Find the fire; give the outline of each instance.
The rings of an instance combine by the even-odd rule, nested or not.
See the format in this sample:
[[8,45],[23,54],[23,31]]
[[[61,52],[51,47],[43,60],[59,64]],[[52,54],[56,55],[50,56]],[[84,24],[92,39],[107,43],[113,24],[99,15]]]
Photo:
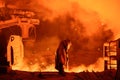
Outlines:
[[[15,70],[26,71],[33,72],[37,71],[38,72],[51,71],[56,72],[54,64],[55,53],[54,55],[57,45],[59,42],[58,38],[55,37],[51,38],[47,38],[42,41],[39,43],[37,43],[37,47],[35,49],[32,47],[35,47],[35,45],[30,45],[35,43],[28,40],[26,43],[24,42],[25,51],[23,60],[22,58],[21,60],[22,57],[21,56],[17,57],[19,56],[14,56],[17,61],[16,63],[12,65],[12,69]],[[83,64],[76,67],[72,67],[71,65],[68,66],[72,68],[69,69],[66,69],[67,72],[75,72],[88,71],[92,72],[90,71],[103,71],[103,58],[99,58],[98,61],[93,64],[92,64],[88,66],[86,66]],[[19,51],[19,47],[13,49],[17,49],[16,50],[18,49]],[[43,44],[45,45],[47,46],[43,46]],[[19,53],[20,54],[15,54],[17,55],[21,54]],[[49,41],[49,42],[46,41],[50,40]],[[72,55],[71,53],[70,55]],[[53,44],[55,45],[52,45]]]
[[[19,8],[24,8],[28,9],[23,5],[27,4],[27,7],[34,11],[40,11],[39,15],[42,22],[39,28],[40,30],[38,34],[39,37],[40,35],[40,43],[36,46],[34,46],[28,50],[25,54],[27,55],[28,60],[24,59],[18,63],[12,66],[12,69],[15,70],[34,71],[56,71],[54,68],[54,53],[56,49],[57,45],[55,44],[59,42],[59,39],[63,39],[65,37],[69,37],[72,39],[73,45],[72,54],[70,55],[74,56],[73,53],[81,52],[80,51],[81,49],[86,50],[96,50],[96,48],[100,47],[103,43],[104,42],[110,39],[113,35],[114,34],[119,34],[119,25],[120,18],[119,13],[119,6],[117,1],[113,0],[106,1],[104,0],[97,0],[99,1],[91,0],[92,1],[86,0],[80,0],[82,1],[76,0],[57,0],[55,1],[51,0],[47,1],[43,0],[37,0],[31,1],[28,5],[26,0],[24,3],[25,3],[25,4],[21,4],[21,0],[16,1],[18,2],[14,1],[18,4],[16,6]],[[100,58],[98,61],[88,66],[85,66],[85,63],[77,67],[73,67],[68,71],[70,72],[74,72],[87,71],[85,70],[92,71],[103,71],[103,59]],[[97,54],[96,53],[92,54],[93,56],[89,56],[91,53],[88,54],[89,57],[87,58],[96,59],[94,58]],[[53,39],[52,37],[56,36],[60,38],[58,39]],[[101,52],[101,54],[96,57],[98,58],[103,54]],[[107,25],[106,27],[102,25],[103,23]],[[34,51],[33,47],[37,48]],[[79,62],[78,56],[77,58],[78,62],[77,63]],[[56,43],[53,42],[57,41],[56,42]],[[68,34],[71,33],[73,34]],[[50,58],[47,57],[49,56]]]
[[89,71],[90,72],[95,71],[96,73],[96,71],[100,72],[104,70],[104,59],[102,58],[100,58],[96,61],[97,62],[88,66],[86,66],[83,64],[77,67],[72,67],[74,68],[70,69],[70,72],[76,72]]
[[[48,71],[52,72],[56,72],[57,71],[54,67],[54,64],[52,64],[49,66],[44,66],[47,68],[41,68],[45,65],[44,64],[43,62],[40,66],[39,63],[33,64],[31,62],[31,65],[28,65],[25,63],[22,62],[24,61],[20,62],[17,64],[12,66],[13,71],[14,70],[26,71],[33,72],[37,72],[35,71],[40,72],[47,72],[45,71],[50,72]],[[96,71],[100,71],[98,72],[103,71],[103,65],[104,61],[103,63],[104,59],[103,58],[99,58],[97,62],[88,66],[86,66],[83,64],[77,67],[73,67],[70,69],[66,69],[65,67],[65,71],[68,72],[75,72],[76,73],[84,71],[90,71],[88,72]]]
[[17,64],[12,66],[12,70],[18,70],[23,71],[27,71],[31,72],[40,71],[39,64],[34,64],[33,66],[32,62],[30,65],[28,65],[22,62],[20,62]]
[[32,61],[29,65],[25,62],[23,61],[19,62],[18,64],[12,65],[12,70],[18,70],[23,71],[34,72],[38,71],[36,72],[42,72],[49,71],[53,72],[56,71],[54,67],[54,64],[52,64],[49,66],[45,66],[45,63],[44,62],[40,64],[41,63],[37,63],[33,64]]

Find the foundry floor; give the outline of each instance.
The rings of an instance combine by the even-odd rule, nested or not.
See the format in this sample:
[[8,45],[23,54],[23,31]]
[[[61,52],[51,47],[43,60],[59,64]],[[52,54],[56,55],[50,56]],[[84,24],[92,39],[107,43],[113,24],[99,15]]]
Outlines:
[[0,80],[114,80],[115,78],[115,71],[111,71],[97,72],[92,71],[94,72],[84,72],[76,73],[72,72],[70,73],[66,73],[66,76],[61,76],[57,73],[59,72],[40,72],[42,73],[38,72],[32,72],[18,71],[12,71],[10,72],[5,74],[4,72],[4,74],[0,74]]

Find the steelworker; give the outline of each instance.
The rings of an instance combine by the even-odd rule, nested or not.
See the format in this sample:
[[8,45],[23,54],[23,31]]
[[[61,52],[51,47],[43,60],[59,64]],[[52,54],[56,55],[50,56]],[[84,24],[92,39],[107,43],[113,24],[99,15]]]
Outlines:
[[55,59],[55,67],[59,72],[60,75],[65,76],[64,67],[66,64],[67,66],[68,58],[68,51],[71,45],[71,43],[69,39],[68,39],[61,41],[57,49]]

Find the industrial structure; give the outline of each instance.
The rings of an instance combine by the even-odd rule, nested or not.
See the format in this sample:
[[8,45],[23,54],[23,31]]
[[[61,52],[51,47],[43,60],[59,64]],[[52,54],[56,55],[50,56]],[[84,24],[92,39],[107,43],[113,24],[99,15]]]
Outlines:
[[117,69],[117,55],[118,51],[117,53],[117,48],[119,48],[117,45],[118,40],[114,40],[116,41],[111,41],[104,44],[103,49],[104,65],[104,70],[106,70],[111,69],[109,70],[113,69]]
[[[3,2],[1,7],[0,5],[0,31],[3,31],[1,30],[6,29],[12,26],[17,27],[21,28],[20,29],[21,35],[15,34],[10,34],[9,38],[10,39],[6,41],[7,43],[7,47],[5,44],[0,44],[1,47],[0,48],[2,49],[4,45],[5,45],[4,49],[7,48],[7,52],[4,51],[3,54],[5,55],[1,55],[0,58],[0,72],[4,73],[8,72],[11,68],[11,65],[13,65],[17,63],[18,63],[17,60],[19,58],[23,59],[24,55],[24,45],[26,44],[26,40],[27,42],[32,41],[33,43],[36,39],[36,25],[39,25],[40,22],[39,19],[34,17],[35,15],[35,13],[31,11],[25,10],[15,9],[11,9],[7,7],[6,7],[4,3]],[[2,43],[2,41],[0,42]]]
[[104,69],[106,70],[111,69],[109,70],[115,69],[116,71],[119,67],[120,61],[120,39],[117,39],[117,40],[106,42],[103,47],[103,56],[105,61],[104,62]]
[[104,44],[103,49],[104,65],[104,70],[116,70],[116,74],[115,78],[117,78],[114,80],[119,80],[120,78],[119,73],[120,75],[120,39],[116,39],[118,40],[110,41]]

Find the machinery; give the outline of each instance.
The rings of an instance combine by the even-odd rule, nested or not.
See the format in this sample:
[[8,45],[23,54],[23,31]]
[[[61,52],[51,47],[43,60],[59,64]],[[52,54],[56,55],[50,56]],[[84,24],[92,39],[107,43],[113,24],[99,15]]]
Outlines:
[[103,47],[103,51],[104,63],[104,70],[116,70],[116,73],[115,80],[120,80],[120,75],[119,77],[120,71],[120,37],[119,39],[112,41],[106,42]]
[[[3,53],[7,55],[0,56],[0,73],[4,73],[3,72],[5,73],[9,71],[12,65],[13,65],[17,63],[18,63],[18,59],[17,61],[18,58],[22,60],[24,56],[24,47],[23,42],[24,44],[26,40],[28,41],[30,40],[35,41],[36,37],[36,25],[39,25],[40,22],[39,19],[37,19],[32,17],[34,14],[34,12],[27,11],[21,10],[19,10],[15,9],[14,11],[13,9],[11,14],[10,12],[11,19],[2,21],[1,19],[0,24],[0,30],[4,29],[5,27],[6,29],[12,26],[16,26],[16,25],[20,27],[21,31],[21,35],[22,33],[21,37],[20,35],[11,35],[9,38],[9,40],[7,46],[7,53]],[[29,35],[33,34],[32,35],[32,36]]]
[[113,69],[117,70],[119,67],[119,65],[120,61],[119,63],[120,55],[120,39],[116,39],[118,40],[111,41],[104,43],[103,48],[103,54],[105,66],[104,69],[106,70],[111,69],[109,70]]
[[10,66],[13,65],[17,64],[18,63],[20,62],[18,61],[22,61],[24,56],[24,48],[23,44],[22,39],[20,36],[16,35],[11,35],[8,43],[7,50],[7,61],[8,61]]
[[119,49],[118,44],[117,45],[118,40],[114,40],[116,41],[112,41],[104,43],[103,50],[104,64],[104,70],[106,70],[111,69],[109,70],[113,69],[117,69],[117,53],[118,55],[117,49]]

